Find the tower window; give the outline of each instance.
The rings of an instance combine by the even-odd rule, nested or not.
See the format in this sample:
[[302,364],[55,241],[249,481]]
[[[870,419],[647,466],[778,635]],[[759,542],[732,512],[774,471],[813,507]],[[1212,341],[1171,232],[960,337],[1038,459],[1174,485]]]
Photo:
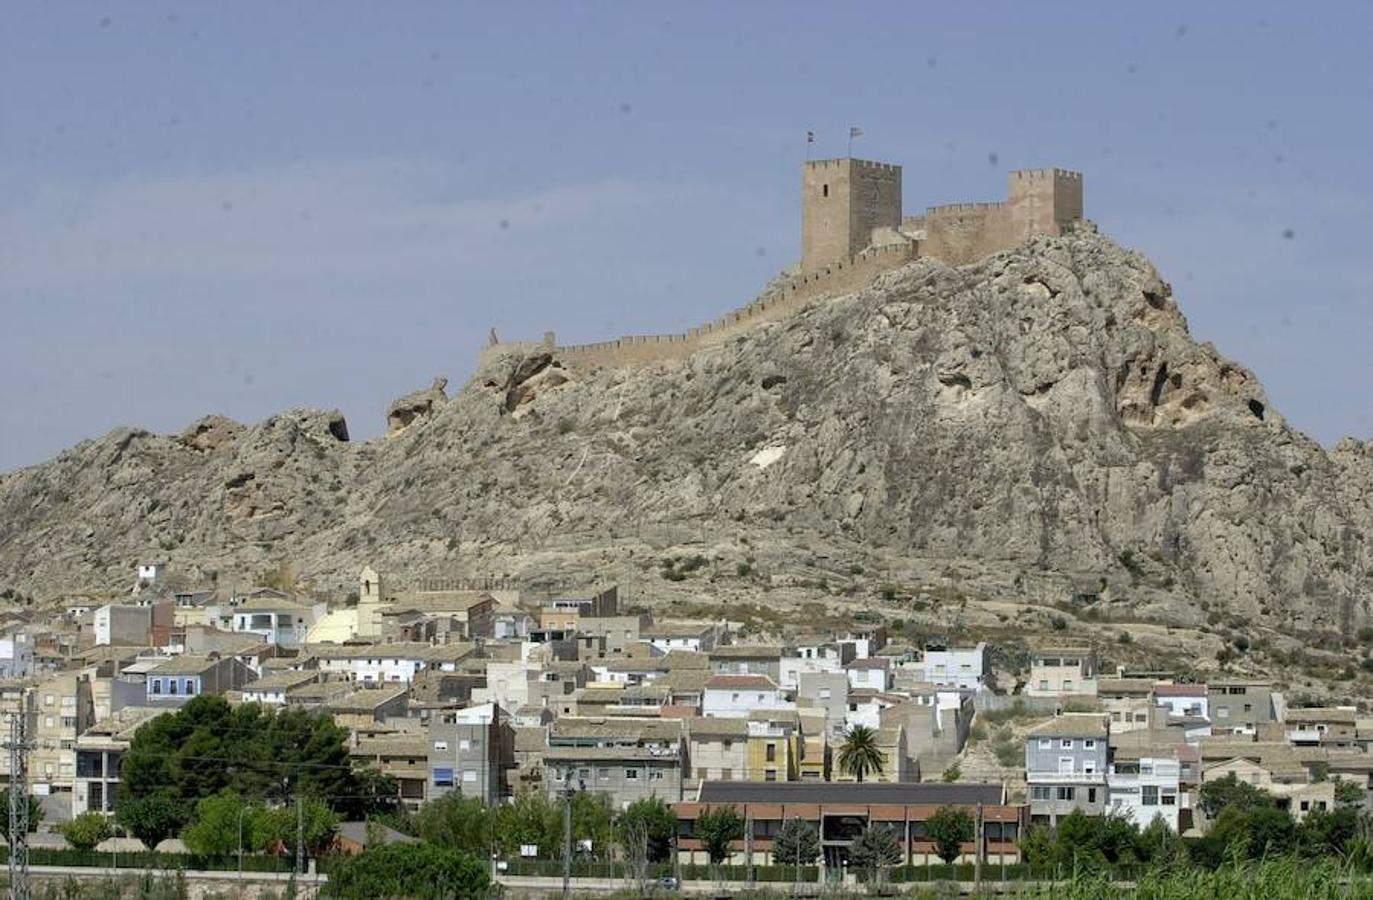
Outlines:
[[827,183],[822,186],[822,197],[828,198],[829,194],[829,187]]

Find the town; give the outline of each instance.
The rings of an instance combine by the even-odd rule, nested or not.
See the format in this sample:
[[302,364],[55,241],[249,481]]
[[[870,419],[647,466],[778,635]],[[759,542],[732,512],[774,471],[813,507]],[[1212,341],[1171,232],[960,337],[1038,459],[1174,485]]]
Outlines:
[[[1203,683],[1102,664],[1102,649],[1061,635],[1014,662],[986,643],[896,640],[881,620],[816,634],[799,621],[773,633],[744,635],[728,618],[660,619],[610,586],[535,597],[510,584],[415,579],[393,590],[393,576],[365,566],[345,597],[270,585],[234,592],[189,583],[167,564],[138,565],[129,596],[101,603],[76,596],[49,617],[20,606],[4,613],[0,646],[9,785],[32,795],[27,852],[113,836],[107,818],[156,848],[187,851],[213,797],[180,796],[182,815],[160,829],[125,813],[147,799],[148,784],[125,786],[141,734],[212,703],[330,719],[346,734],[347,768],[374,781],[375,805],[395,824],[418,821],[457,798],[490,811],[534,802],[546,811],[568,809],[568,854],[555,823],[550,836],[484,843],[496,873],[537,872],[539,860],[634,865],[634,839],[612,839],[608,824],[653,806],[672,818],[654,851],[646,833],[638,861],[680,874],[728,867],[750,874],[784,866],[830,882],[873,870],[963,864],[990,871],[1046,861],[1043,836],[1070,820],[1122,821],[1144,832],[1206,836],[1235,792],[1262,793],[1293,826],[1366,806],[1373,775],[1373,720],[1351,707],[1289,708],[1275,683],[1212,675]],[[297,841],[297,858],[359,853],[376,843],[415,841],[397,828],[344,818],[336,808],[317,836]],[[206,767],[252,768],[252,760],[217,759],[203,747]],[[218,848],[243,864],[242,798],[238,843]],[[283,853],[290,837],[246,850]],[[265,806],[298,800],[289,786]],[[570,817],[578,803],[601,811],[596,815]]]

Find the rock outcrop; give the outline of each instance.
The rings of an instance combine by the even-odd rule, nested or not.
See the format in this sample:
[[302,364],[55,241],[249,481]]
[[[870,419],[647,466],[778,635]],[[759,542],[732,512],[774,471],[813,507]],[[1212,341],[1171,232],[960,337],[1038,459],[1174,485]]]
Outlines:
[[[126,583],[132,562],[151,555],[248,577],[285,558],[319,584],[344,585],[364,562],[406,572],[493,572],[526,577],[642,580],[674,546],[693,545],[732,572],[735,558],[782,584],[794,568],[842,558],[879,580],[962,578],[973,593],[1011,598],[1037,578],[1097,586],[1106,598],[1160,619],[1199,622],[1211,611],[1288,630],[1353,631],[1370,620],[1373,450],[1350,440],[1330,452],[1287,426],[1252,373],[1192,338],[1169,288],[1146,260],[1095,234],[1034,239],[1019,248],[958,269],[923,259],[886,274],[862,291],[823,302],[678,361],[626,368],[579,367],[547,352],[493,359],[449,400],[440,382],[391,406],[386,440],[350,444],[336,414],[294,411],[248,427],[201,423],[177,439],[124,429],[75,447],[46,464],[0,476],[0,583],[38,595]],[[652,594],[674,589],[655,578]]]
[[390,406],[387,413],[387,436],[394,435],[407,427],[416,420],[429,417],[449,399],[445,391],[449,379],[441,376],[435,378],[429,388],[416,391],[394,401]]

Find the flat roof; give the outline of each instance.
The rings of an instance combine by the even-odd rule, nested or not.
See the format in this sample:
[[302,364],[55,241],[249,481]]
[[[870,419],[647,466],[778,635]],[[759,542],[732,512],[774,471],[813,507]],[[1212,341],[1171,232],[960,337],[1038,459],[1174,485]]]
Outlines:
[[1003,801],[1004,787],[998,784],[891,783],[707,781],[700,786],[698,803],[797,803],[863,805],[974,805],[980,802],[986,805],[1000,805]]

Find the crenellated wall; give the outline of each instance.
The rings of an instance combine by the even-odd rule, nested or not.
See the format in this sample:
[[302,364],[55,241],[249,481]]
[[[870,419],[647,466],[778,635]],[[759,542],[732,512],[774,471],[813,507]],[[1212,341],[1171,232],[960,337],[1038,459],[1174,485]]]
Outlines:
[[488,345],[482,352],[483,365],[499,354],[510,352],[532,353],[553,351],[558,360],[573,366],[619,366],[682,359],[701,349],[724,341],[759,324],[784,318],[817,299],[849,293],[862,288],[880,274],[910,262],[918,255],[916,245],[912,243],[871,249],[817,271],[798,275],[779,287],[716,320],[678,334],[628,336],[605,342],[555,347],[549,335],[544,342],[501,342]]

